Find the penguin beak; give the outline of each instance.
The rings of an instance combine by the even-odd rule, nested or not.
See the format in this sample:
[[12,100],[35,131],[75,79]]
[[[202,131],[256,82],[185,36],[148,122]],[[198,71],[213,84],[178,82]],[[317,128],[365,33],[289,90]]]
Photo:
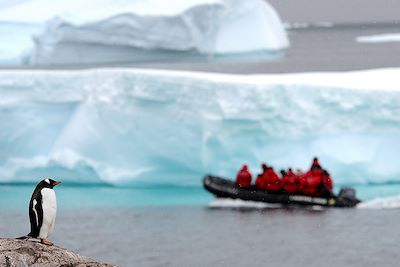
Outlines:
[[59,181],[55,181],[54,184],[55,185],[61,184],[61,182]]

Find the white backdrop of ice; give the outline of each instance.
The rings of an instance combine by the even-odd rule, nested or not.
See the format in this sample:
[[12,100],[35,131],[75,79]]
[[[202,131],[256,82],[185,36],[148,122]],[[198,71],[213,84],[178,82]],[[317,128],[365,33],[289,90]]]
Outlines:
[[243,162],[249,163],[252,173],[257,173],[261,162],[266,161],[277,168],[292,167],[308,168],[312,157],[317,155],[339,184],[366,183],[380,183],[400,181],[400,168],[397,161],[400,150],[400,85],[395,82],[400,74],[400,69],[390,69],[360,72],[271,75],[233,75],[124,69],[98,69],[81,71],[0,71],[0,181],[30,181],[47,175],[77,182],[89,182],[199,185],[203,175],[209,173],[232,177]]
[[[175,57],[183,54],[172,54],[178,52],[194,53],[205,55],[241,53],[256,51],[280,50],[289,47],[289,42],[283,24],[273,7],[263,0],[193,0],[189,1],[179,0],[169,1],[153,0],[149,1],[107,0],[63,1],[41,0],[30,0],[0,9],[0,30],[4,28],[19,37],[11,43],[7,34],[0,35],[3,39],[0,45],[0,50],[12,51],[15,63],[22,63],[17,51],[26,50],[32,47],[32,35],[35,42],[29,58],[30,64],[69,64],[92,63],[144,60],[152,60],[170,56]],[[6,58],[5,65],[11,60]],[[20,25],[25,25],[28,31]]]

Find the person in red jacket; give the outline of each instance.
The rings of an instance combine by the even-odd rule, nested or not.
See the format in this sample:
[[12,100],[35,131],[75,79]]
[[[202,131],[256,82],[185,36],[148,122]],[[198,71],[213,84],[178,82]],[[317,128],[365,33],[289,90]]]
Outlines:
[[317,157],[314,157],[313,160],[312,164],[310,168],[310,170],[322,170],[322,169],[321,165],[320,165]]
[[236,184],[240,186],[241,187],[248,188],[251,186],[251,182],[252,176],[248,169],[248,167],[246,164],[242,166],[241,170],[237,173],[236,180]]
[[266,184],[265,185],[265,189],[269,192],[278,192],[282,190],[282,185],[281,180],[272,167],[268,167],[266,171],[264,172],[263,177],[264,180]]
[[298,176],[293,172],[291,168],[289,168],[287,172],[283,175],[282,180],[283,190],[286,192],[291,194],[296,193],[299,191],[300,187],[300,183],[299,176]]
[[322,181],[322,170],[314,169],[312,169],[309,171],[301,177],[301,193],[311,196],[317,196],[320,190],[320,188]]
[[333,182],[331,178],[329,173],[325,170],[323,170],[322,175],[322,181],[320,193],[320,196],[329,197],[333,196]]
[[265,178],[266,176],[264,175],[266,172],[268,168],[268,166],[264,163],[263,162],[261,166],[262,168],[262,173],[258,174],[255,184],[257,188],[264,190],[266,190],[266,183]]
[[320,196],[329,197],[333,195],[333,183],[331,178],[328,172],[321,167],[317,158],[314,158],[311,166],[309,171],[301,178],[301,192],[306,195],[315,196]]
[[333,182],[331,178],[329,173],[325,170],[323,171],[323,175],[322,177],[323,183],[326,188],[331,191],[333,190]]
[[323,169],[319,163],[317,158],[315,157],[313,161],[312,165],[310,169],[312,171],[319,171],[318,176],[319,174],[321,178],[319,187],[317,190],[316,195],[327,197],[329,197],[333,195],[333,183],[331,178],[328,172],[324,169]]

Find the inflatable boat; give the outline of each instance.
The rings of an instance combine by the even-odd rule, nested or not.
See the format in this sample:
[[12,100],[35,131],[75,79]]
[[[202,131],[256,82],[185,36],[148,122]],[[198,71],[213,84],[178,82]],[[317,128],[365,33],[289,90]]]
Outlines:
[[234,181],[216,176],[206,175],[203,180],[203,187],[218,198],[224,198],[237,199],[269,203],[280,204],[290,206],[296,205],[305,206],[342,207],[354,207],[362,201],[356,198],[356,193],[354,189],[350,188],[342,188],[338,195],[333,195],[325,197],[316,197],[297,194],[290,194],[282,192],[280,193],[271,193],[254,187],[248,188],[244,188],[237,185]]

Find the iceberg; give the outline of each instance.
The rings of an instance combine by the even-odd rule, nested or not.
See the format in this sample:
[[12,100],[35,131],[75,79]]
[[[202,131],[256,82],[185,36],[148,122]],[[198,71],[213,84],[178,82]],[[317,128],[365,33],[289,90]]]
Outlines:
[[11,23],[6,22],[0,23],[0,65],[6,66],[19,65],[25,65],[29,64],[31,55],[32,47],[34,46],[34,42],[32,38],[32,35],[40,31],[42,27],[40,24],[29,23],[9,22]]
[[319,156],[321,164],[330,171],[337,185],[400,183],[400,168],[397,161],[400,149],[400,85],[397,81],[400,74],[400,69],[389,69],[335,73],[317,73],[266,75],[237,75],[134,69],[94,69],[73,71],[17,70],[0,72],[0,182],[30,182],[48,176],[75,183],[104,183],[116,185],[200,185],[202,176],[209,173],[232,178],[243,163],[249,164],[252,174],[258,174],[261,162],[267,162],[278,168],[308,168],[313,156]]
[[[14,49],[12,54],[16,64],[22,63],[15,49],[29,50],[28,63],[34,65],[49,65],[114,63],[171,59],[178,60],[182,57],[207,57],[218,55],[240,54],[259,51],[273,51],[285,49],[289,46],[288,37],[279,16],[273,7],[263,0],[242,1],[238,0],[193,0],[189,1],[177,0],[167,2],[158,0],[146,1],[142,0],[132,1],[125,0],[73,1],[30,0],[0,9],[0,28],[10,25],[18,38],[12,44],[6,38],[0,47]],[[15,26],[24,25],[30,30],[20,29]],[[22,62],[27,61],[24,53]],[[15,42],[19,47],[12,47]],[[11,64],[9,58],[5,63]],[[4,39],[8,35],[2,35]]]

